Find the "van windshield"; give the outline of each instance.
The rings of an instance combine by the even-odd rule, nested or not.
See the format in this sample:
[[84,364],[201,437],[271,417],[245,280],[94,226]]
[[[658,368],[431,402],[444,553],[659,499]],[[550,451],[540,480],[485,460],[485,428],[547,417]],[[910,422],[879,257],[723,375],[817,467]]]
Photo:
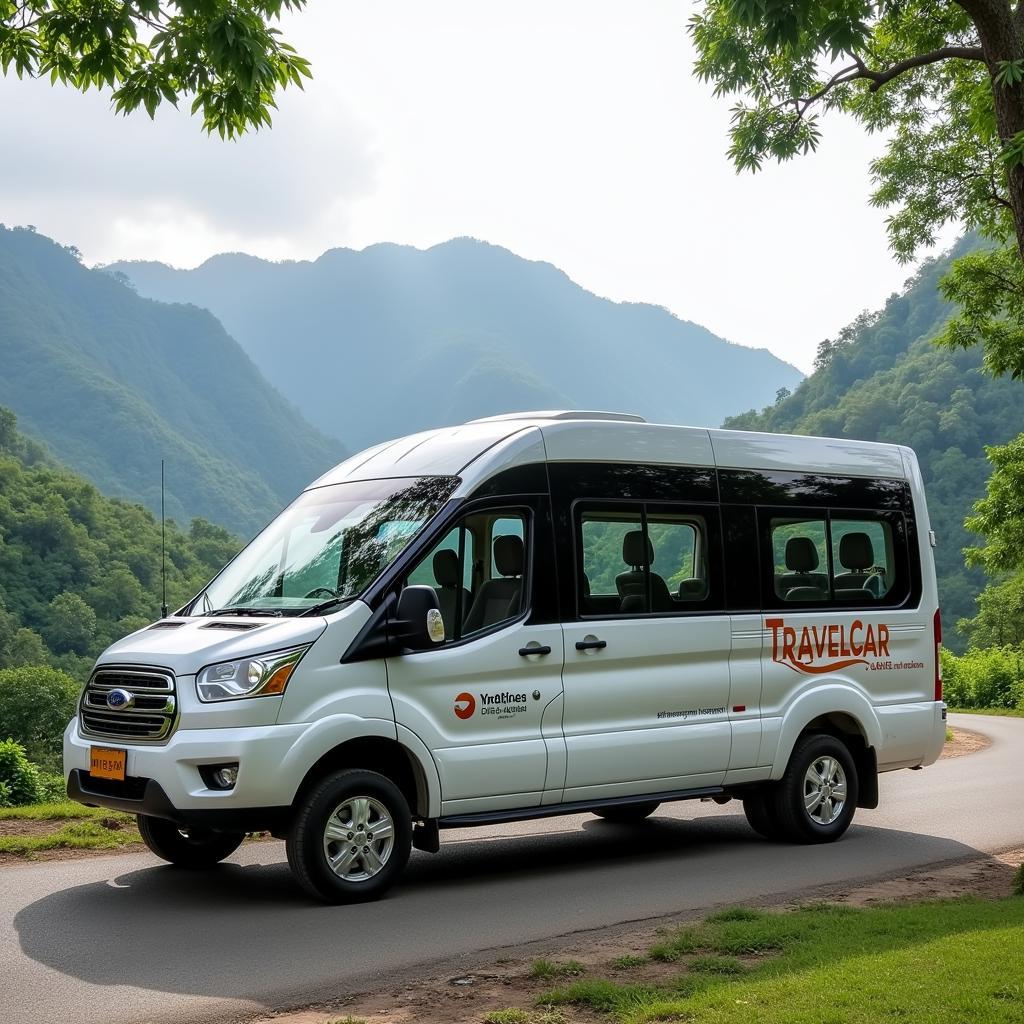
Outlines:
[[338,603],[356,598],[381,571],[387,567],[452,494],[459,479],[448,477],[418,477],[340,483],[306,491],[259,535],[193,600],[189,615],[240,614],[301,614],[321,605]]

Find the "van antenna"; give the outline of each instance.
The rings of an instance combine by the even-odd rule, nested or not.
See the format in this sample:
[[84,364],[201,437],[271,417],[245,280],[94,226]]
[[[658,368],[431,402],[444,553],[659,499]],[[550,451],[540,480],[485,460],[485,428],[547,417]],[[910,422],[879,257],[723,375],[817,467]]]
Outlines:
[[161,459],[161,571],[162,594],[161,613],[161,618],[166,618],[168,613],[166,598],[166,558],[165,535],[165,515],[164,460]]

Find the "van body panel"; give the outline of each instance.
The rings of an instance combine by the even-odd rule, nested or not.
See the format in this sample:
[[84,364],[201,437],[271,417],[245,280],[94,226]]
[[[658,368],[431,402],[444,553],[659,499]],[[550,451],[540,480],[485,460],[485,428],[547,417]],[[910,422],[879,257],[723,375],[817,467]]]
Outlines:
[[[547,750],[542,728],[546,706],[562,692],[561,667],[562,632],[559,625],[532,625],[519,621],[498,631],[450,647],[386,658],[387,682],[397,723],[419,736],[432,753],[441,783],[443,813],[455,813],[447,805],[457,800],[459,813],[513,806],[517,798],[526,806],[540,802],[547,774]],[[551,655],[524,657],[518,651],[533,642],[551,648]]]
[[730,619],[731,629],[729,663],[729,695],[728,704],[731,727],[731,751],[728,766],[730,773],[740,769],[752,768],[763,763],[760,758],[762,727],[762,664],[763,642],[760,615],[733,615]]
[[[721,783],[728,768],[731,743],[728,670],[730,643],[730,617],[724,615],[679,618],[616,619],[565,624],[565,707],[563,722],[568,759],[564,801],[621,792],[621,785],[658,780],[660,790]],[[575,644],[604,640],[606,648],[578,650]]]
[[542,426],[548,461],[613,462],[677,465],[714,466],[714,458],[708,432],[703,428],[605,422],[592,422],[584,432],[578,423],[559,421]]
[[906,476],[900,447],[896,445],[794,435],[772,435],[750,432],[713,429],[708,432],[714,452],[714,464],[720,468],[786,470],[798,469],[802,471],[857,476],[902,478]]

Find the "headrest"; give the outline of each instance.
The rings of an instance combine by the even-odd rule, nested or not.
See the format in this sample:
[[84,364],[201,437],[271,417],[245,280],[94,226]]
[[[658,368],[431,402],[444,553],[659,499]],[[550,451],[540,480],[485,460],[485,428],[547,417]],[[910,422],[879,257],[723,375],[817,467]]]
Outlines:
[[582,596],[588,599],[591,595],[591,586],[589,578],[586,573],[582,573]]
[[678,587],[678,596],[685,597],[702,596],[705,590],[705,580],[698,578],[688,578],[682,580]]
[[505,535],[495,539],[493,546],[494,559],[497,570],[502,576],[509,577],[521,575],[523,571],[524,557],[524,547],[522,539],[514,535]]
[[787,541],[785,552],[786,568],[796,572],[812,572],[818,568],[819,560],[816,547],[811,539],[806,537],[794,537]]
[[627,533],[623,536],[622,558],[625,563],[631,566],[648,566],[653,562],[654,556],[653,546],[648,537],[645,550],[643,530],[635,530]]
[[435,553],[432,562],[432,566],[434,577],[439,586],[448,588],[458,586],[459,578],[459,562],[457,552],[451,549],[441,549]]
[[863,532],[846,534],[841,538],[839,556],[841,565],[845,568],[854,571],[861,571],[873,566],[874,562],[873,547],[869,536]]

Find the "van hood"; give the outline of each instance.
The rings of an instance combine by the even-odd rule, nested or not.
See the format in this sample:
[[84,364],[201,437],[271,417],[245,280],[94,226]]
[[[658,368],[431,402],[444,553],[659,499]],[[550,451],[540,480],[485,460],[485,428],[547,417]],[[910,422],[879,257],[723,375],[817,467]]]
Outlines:
[[[108,647],[97,660],[97,667],[115,664],[169,669],[177,676],[194,674],[208,665],[310,643],[316,640],[326,629],[327,621],[324,617],[179,617],[171,616],[135,632]],[[352,609],[351,605],[342,610],[341,617]]]

